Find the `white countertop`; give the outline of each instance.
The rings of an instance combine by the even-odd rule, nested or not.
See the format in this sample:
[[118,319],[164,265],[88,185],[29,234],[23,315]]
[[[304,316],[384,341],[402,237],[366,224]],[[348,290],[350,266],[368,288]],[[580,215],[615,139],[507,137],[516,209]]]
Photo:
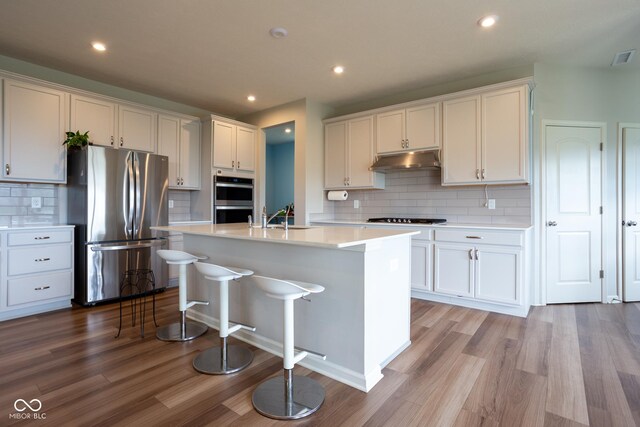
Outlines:
[[323,226],[304,228],[297,228],[293,225],[286,231],[281,228],[250,228],[244,223],[236,224],[217,224],[180,225],[152,227],[152,229],[171,232],[176,232],[191,235],[207,236],[265,242],[329,248],[345,248],[365,244],[379,240],[395,238],[403,236],[411,236],[419,233],[418,231],[406,230],[394,230],[386,228],[352,227],[327,227]]
[[457,223],[435,224],[414,224],[386,223],[370,223],[365,221],[351,220],[314,220],[311,224],[330,225],[353,226],[381,227],[403,229],[422,229],[426,227],[435,228],[453,228],[451,229],[465,228],[495,230],[516,230],[521,231],[526,230],[532,227],[531,225],[521,224],[500,225],[494,224],[467,224]]
[[6,225],[0,226],[0,231],[5,230],[18,230],[41,229],[64,228],[73,228],[75,225],[58,224],[54,225]]

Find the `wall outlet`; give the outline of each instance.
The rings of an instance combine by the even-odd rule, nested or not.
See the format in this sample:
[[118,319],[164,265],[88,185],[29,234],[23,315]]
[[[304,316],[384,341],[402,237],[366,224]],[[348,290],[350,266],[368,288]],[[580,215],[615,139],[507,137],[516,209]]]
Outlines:
[[353,206],[355,209],[359,209],[360,207],[360,201],[358,200],[354,200],[353,202]]
[[38,197],[40,196],[36,197],[32,197],[31,200],[31,207],[34,208],[41,208],[42,206],[42,197]]
[[487,205],[488,209],[492,210],[496,209],[496,200],[494,199],[488,199],[488,201]]
[[174,201],[170,199],[168,202],[168,208],[174,208]]

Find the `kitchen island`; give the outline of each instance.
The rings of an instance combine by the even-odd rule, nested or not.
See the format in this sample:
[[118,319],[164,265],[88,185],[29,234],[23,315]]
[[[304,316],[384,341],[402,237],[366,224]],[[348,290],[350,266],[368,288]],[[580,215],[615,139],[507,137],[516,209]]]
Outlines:
[[[295,345],[325,354],[327,360],[311,357],[304,358],[301,365],[363,391],[369,391],[382,377],[381,369],[410,345],[410,283],[411,237],[417,231],[356,227],[293,227],[288,230],[277,228],[249,228],[247,224],[158,226],[154,229],[184,234],[184,251],[209,256],[208,262],[251,269],[257,275],[316,283],[325,287],[325,292],[311,296],[312,302],[295,301]],[[230,284],[229,314],[232,320],[255,326],[257,332],[239,331],[233,336],[274,354],[281,355],[282,329],[282,303],[266,296],[249,277]],[[188,310],[188,317],[218,328],[218,286],[197,275],[196,283],[189,283],[189,298],[211,301],[210,306],[196,306]]]

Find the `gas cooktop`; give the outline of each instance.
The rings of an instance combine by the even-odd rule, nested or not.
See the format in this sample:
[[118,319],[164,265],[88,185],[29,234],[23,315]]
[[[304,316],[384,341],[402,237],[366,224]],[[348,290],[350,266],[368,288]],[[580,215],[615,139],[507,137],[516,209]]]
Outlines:
[[410,218],[388,217],[384,217],[380,218],[369,218],[366,222],[379,223],[390,223],[413,224],[441,224],[446,223],[446,219],[420,218]]

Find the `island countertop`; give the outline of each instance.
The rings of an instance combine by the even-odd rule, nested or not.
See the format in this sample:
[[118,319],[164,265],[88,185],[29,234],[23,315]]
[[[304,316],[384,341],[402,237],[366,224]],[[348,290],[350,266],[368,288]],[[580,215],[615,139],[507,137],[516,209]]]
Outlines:
[[409,230],[398,230],[363,227],[312,226],[308,227],[290,226],[288,230],[281,228],[271,228],[263,229],[255,226],[251,228],[246,223],[238,223],[234,224],[207,224],[163,226],[151,227],[156,230],[181,233],[189,235],[208,236],[224,238],[306,246],[340,249],[403,236],[411,236],[419,233],[419,231]]

